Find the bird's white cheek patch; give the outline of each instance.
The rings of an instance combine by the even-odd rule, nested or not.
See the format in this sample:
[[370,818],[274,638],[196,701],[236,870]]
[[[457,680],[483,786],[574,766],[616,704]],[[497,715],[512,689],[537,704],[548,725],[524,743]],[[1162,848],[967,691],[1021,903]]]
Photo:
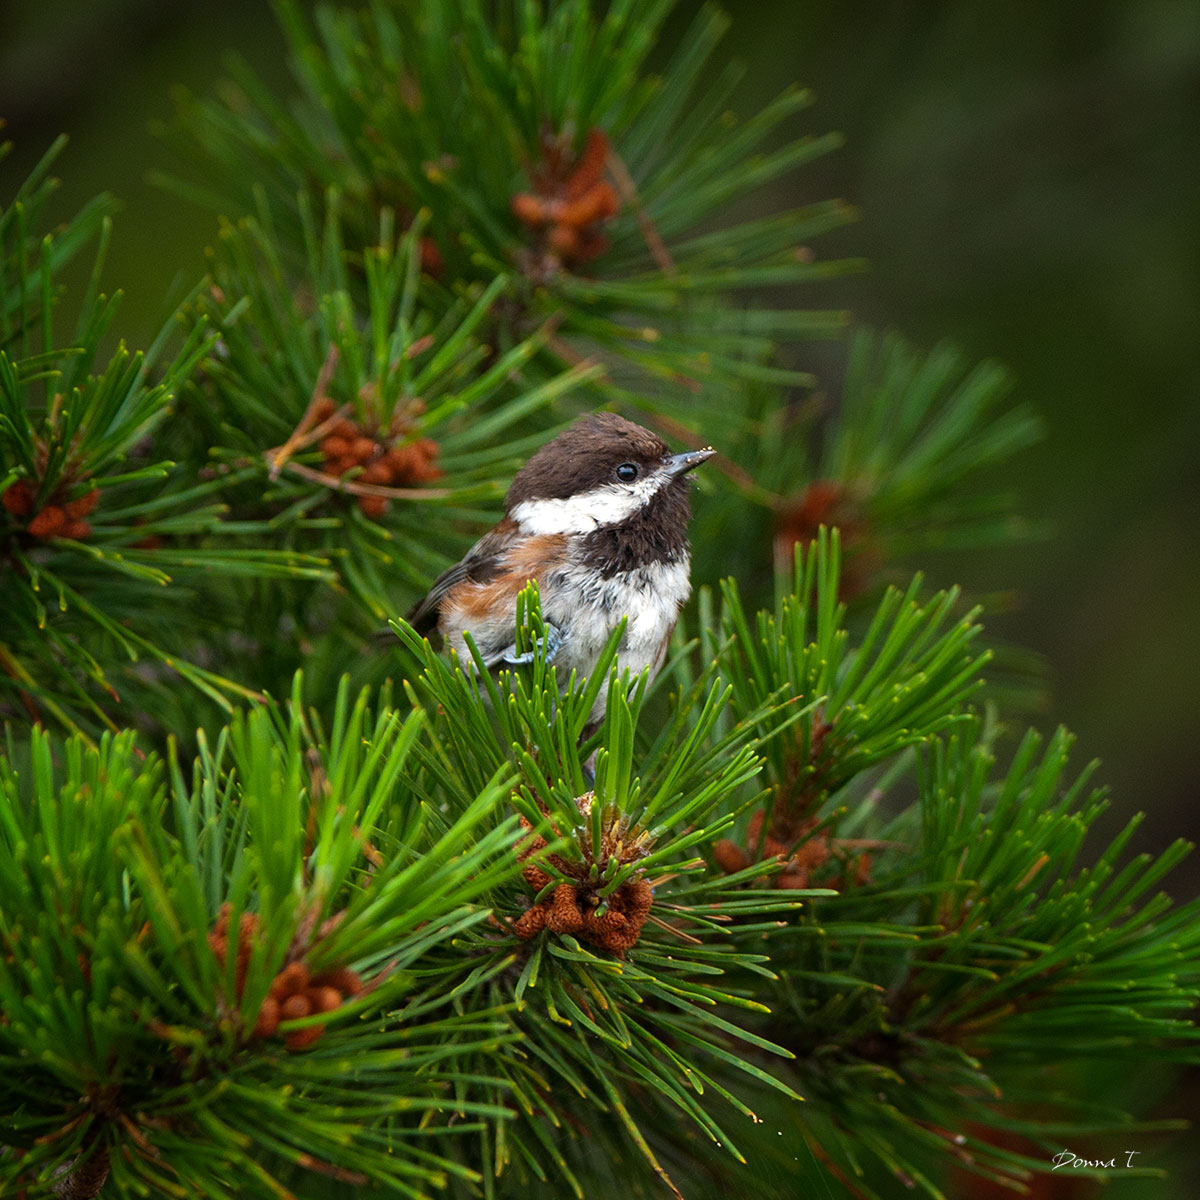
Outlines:
[[647,504],[665,480],[655,474],[626,485],[610,484],[566,498],[524,500],[514,507],[509,515],[518,522],[522,533],[530,535],[561,534],[582,534],[623,522]]

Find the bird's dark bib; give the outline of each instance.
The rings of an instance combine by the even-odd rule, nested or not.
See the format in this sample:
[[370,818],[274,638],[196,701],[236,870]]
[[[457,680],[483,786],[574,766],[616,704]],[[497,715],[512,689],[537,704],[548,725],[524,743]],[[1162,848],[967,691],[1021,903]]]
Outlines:
[[604,580],[646,565],[678,563],[688,555],[687,525],[690,516],[687,483],[681,479],[668,484],[642,509],[618,525],[602,528],[581,537],[578,558],[580,563],[594,570]]

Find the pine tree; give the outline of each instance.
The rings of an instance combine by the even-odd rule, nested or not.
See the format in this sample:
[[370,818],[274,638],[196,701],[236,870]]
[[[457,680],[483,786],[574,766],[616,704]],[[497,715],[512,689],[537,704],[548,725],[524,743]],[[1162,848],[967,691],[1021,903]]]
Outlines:
[[[144,355],[112,342],[118,303],[99,291],[113,205],[103,196],[57,228],[46,222],[54,148],[0,208],[0,835],[0,1194],[20,1196],[718,1196],[955,1196],[1026,1187],[1067,1145],[1102,1161],[1158,1125],[1129,1112],[1110,1064],[1195,1061],[1200,911],[1156,890],[1188,848],[1129,858],[1133,822],[1104,848],[1085,841],[1105,798],[1070,761],[1070,735],[1020,733],[1021,707],[979,607],[913,573],[937,549],[979,550],[1032,528],[980,480],[1037,435],[998,366],[854,329],[839,410],[823,417],[808,403],[801,339],[838,335],[848,315],[807,307],[823,280],[861,264],[818,260],[808,243],[853,214],[838,201],[743,218],[760,190],[836,144],[793,132],[807,96],[791,91],[742,124],[726,113],[737,72],[706,73],[727,18],[707,7],[658,74],[650,65],[673,0],[455,0],[305,11],[277,0],[294,61],[295,93],[277,97],[243,66],[216,99],[183,99],[167,138],[179,158],[165,184],[220,214],[206,273]],[[547,657],[536,586],[524,593],[517,634],[532,662],[498,674],[438,652],[399,616],[495,517],[518,464],[580,411],[616,407],[681,444],[720,449],[693,521],[697,594],[653,683],[620,672],[617,631],[590,678],[564,678]],[[65,264],[89,252],[96,264],[80,297],[61,286]]]

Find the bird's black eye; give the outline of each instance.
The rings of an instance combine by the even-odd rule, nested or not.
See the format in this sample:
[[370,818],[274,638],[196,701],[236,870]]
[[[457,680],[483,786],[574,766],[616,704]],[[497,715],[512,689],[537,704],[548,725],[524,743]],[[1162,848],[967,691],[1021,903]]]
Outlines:
[[627,483],[634,481],[640,476],[640,470],[636,464],[629,462],[625,462],[617,466],[615,470],[615,476],[619,481]]

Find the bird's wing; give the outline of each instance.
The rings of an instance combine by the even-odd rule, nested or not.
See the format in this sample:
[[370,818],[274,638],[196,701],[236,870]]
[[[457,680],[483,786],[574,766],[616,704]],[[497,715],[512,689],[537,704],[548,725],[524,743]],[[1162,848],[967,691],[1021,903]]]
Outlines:
[[419,633],[428,634],[436,627],[441,603],[449,591],[461,582],[486,582],[497,575],[501,568],[501,561],[509,544],[503,524],[487,534],[476,543],[462,560],[445,571],[435,580],[426,596],[407,614],[406,619]]

